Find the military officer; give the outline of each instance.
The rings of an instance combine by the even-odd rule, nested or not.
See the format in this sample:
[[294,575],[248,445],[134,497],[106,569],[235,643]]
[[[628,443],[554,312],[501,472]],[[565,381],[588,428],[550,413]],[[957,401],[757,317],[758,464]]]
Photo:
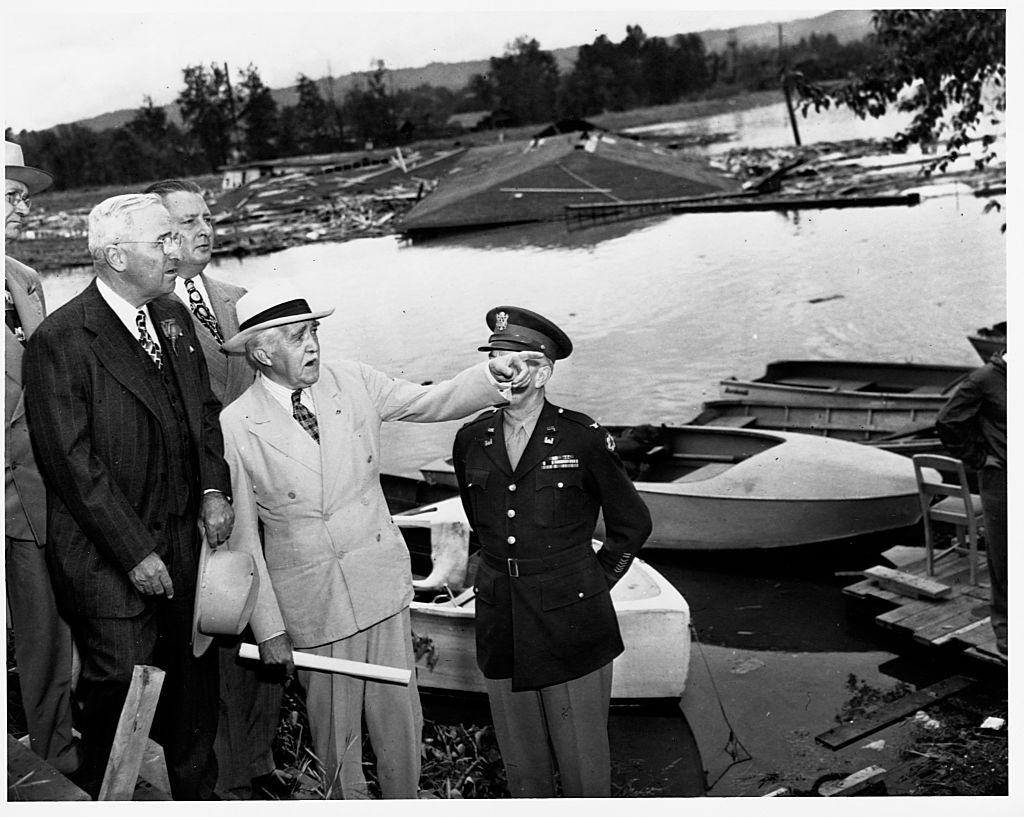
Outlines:
[[[606,797],[610,795],[610,762],[607,729],[613,659],[624,650],[610,592],[651,532],[650,514],[622,466],[610,434],[584,414],[553,406],[544,395],[556,361],[570,355],[573,343],[553,322],[528,309],[501,305],[487,312],[490,341],[479,349],[492,357],[523,351],[541,352],[544,356],[531,362],[531,378],[512,390],[508,406],[485,412],[458,431],[454,446],[454,463],[462,499],[481,557],[475,582],[477,662],[486,680],[490,707],[512,797],[550,797],[556,795],[554,770],[557,765],[564,797]],[[599,512],[603,512],[608,537],[597,552],[590,544]]]

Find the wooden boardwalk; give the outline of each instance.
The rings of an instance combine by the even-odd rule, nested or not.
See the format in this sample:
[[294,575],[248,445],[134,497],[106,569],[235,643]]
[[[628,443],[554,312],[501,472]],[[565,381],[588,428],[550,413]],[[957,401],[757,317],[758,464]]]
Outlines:
[[922,644],[963,650],[964,654],[983,662],[1004,665],[1005,661],[997,652],[989,617],[989,577],[984,553],[978,553],[977,584],[970,584],[967,557],[954,551],[935,561],[933,576],[927,576],[922,551],[921,557],[900,566],[896,571],[874,567],[864,572],[864,579],[843,589],[843,593],[853,598],[880,600],[890,608],[875,616],[876,623]]

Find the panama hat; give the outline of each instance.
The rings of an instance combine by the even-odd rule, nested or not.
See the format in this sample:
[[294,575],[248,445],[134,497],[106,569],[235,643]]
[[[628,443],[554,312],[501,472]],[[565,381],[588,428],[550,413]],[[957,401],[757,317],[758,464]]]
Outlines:
[[231,551],[224,547],[215,549],[209,546],[204,536],[201,546],[193,615],[192,642],[194,656],[201,657],[212,642],[215,635],[239,635],[248,623],[257,599],[259,587],[259,579],[252,556],[242,551]]
[[305,299],[287,282],[277,282],[252,289],[240,298],[235,306],[239,324],[239,332],[224,342],[221,347],[225,352],[238,354],[244,351],[246,342],[261,330],[277,326],[321,318],[333,314],[334,308],[319,310],[313,310]]
[[23,152],[21,146],[15,143],[5,140],[5,178],[21,182],[27,186],[29,195],[34,195],[43,191],[52,185],[53,179],[49,173],[32,167],[27,167],[24,162]]

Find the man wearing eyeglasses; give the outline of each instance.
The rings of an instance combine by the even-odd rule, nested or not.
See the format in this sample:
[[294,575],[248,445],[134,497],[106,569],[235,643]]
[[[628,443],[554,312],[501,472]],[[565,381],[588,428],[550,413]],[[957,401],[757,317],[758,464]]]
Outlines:
[[211,799],[217,771],[212,746],[217,722],[218,680],[216,652],[193,658],[190,642],[200,532],[215,546],[227,539],[234,519],[228,496],[230,481],[219,424],[220,405],[210,388],[207,368],[188,309],[172,295],[181,243],[158,196],[138,194],[108,198],[90,212],[88,242],[96,277],[81,294],[43,321],[27,345],[24,370],[29,424],[41,471],[49,486],[47,555],[56,590],[81,649],[82,767],[72,778],[94,797],[98,796],[119,717],[135,665],[156,665],[166,673],[151,734],[163,747],[174,799]]
[[[25,344],[45,316],[45,300],[40,278],[35,270],[5,255],[5,361],[5,558],[7,598],[15,639],[15,656],[22,702],[32,750],[64,774],[75,772],[81,760],[72,734],[71,691],[73,651],[70,631],[58,609],[45,560],[46,524],[46,492],[31,446],[24,401],[22,371]],[[30,209],[30,196],[48,188],[53,180],[47,172],[25,165],[21,146],[5,141],[5,236],[8,242],[18,238]]]
[[[215,234],[211,213],[199,186],[187,179],[167,179],[152,184],[143,192],[159,194],[181,239],[174,294],[188,306],[208,366],[212,390],[225,407],[234,401],[253,383],[255,372],[243,355],[229,355],[220,349],[222,342],[239,331],[236,304],[246,290],[208,275],[205,271],[212,258]],[[217,639],[220,668],[220,715],[215,747],[219,773],[217,792],[230,799],[284,798],[289,788],[275,768],[272,746],[278,725],[283,688],[281,678],[237,657],[239,641],[252,639],[245,633],[234,639],[222,636]]]

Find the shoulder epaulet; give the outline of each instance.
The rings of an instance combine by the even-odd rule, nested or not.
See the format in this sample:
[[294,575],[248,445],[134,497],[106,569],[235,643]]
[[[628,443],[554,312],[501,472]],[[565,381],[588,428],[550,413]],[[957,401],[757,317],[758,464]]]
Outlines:
[[482,422],[491,420],[493,416],[498,410],[495,406],[482,411],[480,414],[468,421],[460,428],[460,431],[471,427]]
[[596,429],[600,428],[600,425],[589,416],[581,412],[563,408],[557,408],[558,415],[580,425]]
[[557,408],[559,416],[585,427],[600,437],[606,449],[610,452],[614,452],[616,448],[614,439],[610,433],[597,422],[587,415],[580,412],[562,408]]

